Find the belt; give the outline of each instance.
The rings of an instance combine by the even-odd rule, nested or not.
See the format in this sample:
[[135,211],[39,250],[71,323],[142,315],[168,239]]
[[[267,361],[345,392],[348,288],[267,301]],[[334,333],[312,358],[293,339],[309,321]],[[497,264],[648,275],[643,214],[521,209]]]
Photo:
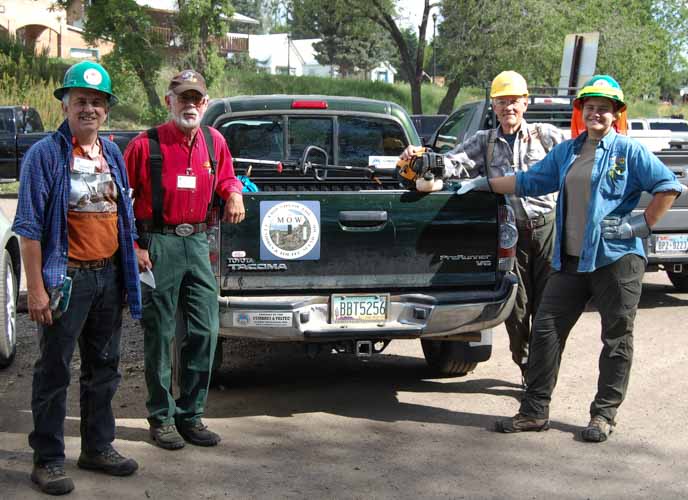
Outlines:
[[532,230],[543,226],[551,222],[555,219],[555,211],[550,212],[524,221],[519,220],[515,221],[518,228],[524,230]]
[[71,268],[94,270],[101,269],[107,266],[108,263],[112,262],[113,257],[104,258],[95,260],[85,261],[72,259],[68,259],[68,267]]
[[138,231],[143,233],[148,232],[167,234],[174,234],[183,237],[191,235],[199,232],[203,232],[207,231],[208,226],[206,222],[193,224],[185,223],[176,225],[164,224],[160,228],[155,228],[153,224],[149,222],[138,222],[137,227]]

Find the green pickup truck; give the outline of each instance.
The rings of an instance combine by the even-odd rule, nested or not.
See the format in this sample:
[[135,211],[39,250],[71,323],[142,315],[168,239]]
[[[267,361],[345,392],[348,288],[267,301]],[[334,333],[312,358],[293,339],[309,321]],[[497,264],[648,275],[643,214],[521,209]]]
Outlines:
[[237,174],[249,177],[253,190],[244,193],[247,218],[239,225],[222,224],[210,236],[213,260],[220,286],[221,337],[247,338],[304,343],[309,353],[352,353],[360,357],[380,353],[393,339],[420,339],[429,366],[444,375],[463,375],[491,356],[493,327],[503,322],[512,309],[517,282],[512,270],[516,239],[513,215],[503,197],[487,193],[472,193],[459,197],[449,191],[424,194],[403,189],[396,176],[396,159],[408,144],[420,145],[420,139],[407,113],[397,104],[361,98],[281,95],[235,97],[211,101],[203,123],[214,126],[227,138]]

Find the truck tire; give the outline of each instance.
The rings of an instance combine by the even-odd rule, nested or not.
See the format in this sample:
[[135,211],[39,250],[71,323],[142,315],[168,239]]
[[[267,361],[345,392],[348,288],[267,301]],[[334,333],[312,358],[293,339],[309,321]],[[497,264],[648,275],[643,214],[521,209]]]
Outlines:
[[421,344],[426,361],[431,370],[435,373],[446,376],[463,376],[476,368],[477,362],[472,360],[471,351],[468,342],[454,341],[427,340],[421,339]]
[[677,291],[682,292],[688,292],[688,273],[684,272],[682,273],[678,273],[667,271],[667,274],[671,282]]
[[16,354],[16,308],[18,295],[17,282],[17,278],[15,274],[12,258],[8,251],[4,250],[2,254],[2,258],[0,262],[0,368],[5,368],[11,364]]

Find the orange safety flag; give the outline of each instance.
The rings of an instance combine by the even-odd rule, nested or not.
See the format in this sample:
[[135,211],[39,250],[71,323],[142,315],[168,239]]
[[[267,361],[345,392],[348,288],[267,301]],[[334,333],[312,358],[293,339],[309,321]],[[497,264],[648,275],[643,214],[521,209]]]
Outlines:
[[[582,109],[574,105],[571,122],[571,138],[573,139],[580,135],[581,133],[587,131],[582,116]],[[620,134],[627,135],[627,131],[628,127],[627,122],[627,115],[626,110],[619,113],[619,118],[614,122],[613,126],[616,132]]]

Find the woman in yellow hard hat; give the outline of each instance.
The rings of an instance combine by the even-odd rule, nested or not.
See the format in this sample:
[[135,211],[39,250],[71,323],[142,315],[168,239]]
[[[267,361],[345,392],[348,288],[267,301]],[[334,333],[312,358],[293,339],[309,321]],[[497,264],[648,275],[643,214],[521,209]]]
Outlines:
[[[527,376],[527,388],[518,415],[497,422],[497,430],[504,432],[540,431],[549,429],[549,405],[556,382],[563,350],[569,333],[591,299],[601,315],[603,346],[599,361],[598,391],[590,407],[590,422],[582,433],[582,439],[592,442],[604,442],[614,428],[617,411],[625,396],[633,354],[633,328],[646,261],[642,239],[650,235],[650,228],[661,219],[683,188],[674,174],[640,143],[616,132],[615,127],[626,107],[623,91],[617,81],[608,75],[596,75],[587,82],[577,95],[573,106],[580,111],[585,130],[577,138],[563,142],[528,171],[507,177],[473,179],[463,184],[458,195],[473,190],[490,190],[524,196],[559,191],[557,206],[557,231],[553,264],[554,272],[548,282],[535,319]],[[631,215],[643,191],[651,193],[653,198],[642,215]]]

